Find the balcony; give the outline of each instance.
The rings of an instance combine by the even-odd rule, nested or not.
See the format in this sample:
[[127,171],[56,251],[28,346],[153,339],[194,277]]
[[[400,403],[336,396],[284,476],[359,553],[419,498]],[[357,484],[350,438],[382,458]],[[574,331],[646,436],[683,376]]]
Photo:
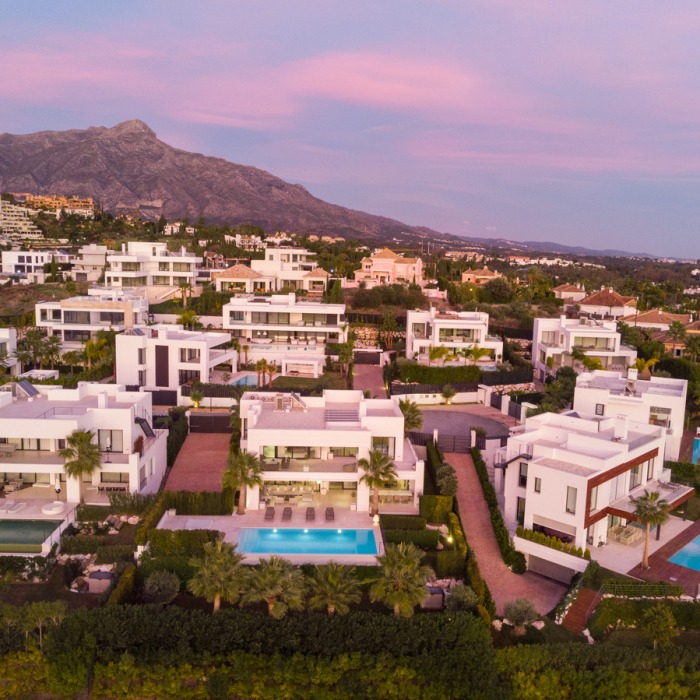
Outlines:
[[269,472],[310,473],[357,473],[358,470],[355,458],[351,457],[334,457],[329,459],[299,459],[281,458],[277,459],[263,460],[264,466],[264,471]]
[[693,487],[660,480],[653,480],[634,489],[628,494],[612,502],[609,507],[614,513],[631,520],[637,520],[634,516],[635,507],[630,499],[645,495],[645,490],[648,492],[658,492],[661,498],[669,503],[672,507],[676,507],[691,498],[695,491]]

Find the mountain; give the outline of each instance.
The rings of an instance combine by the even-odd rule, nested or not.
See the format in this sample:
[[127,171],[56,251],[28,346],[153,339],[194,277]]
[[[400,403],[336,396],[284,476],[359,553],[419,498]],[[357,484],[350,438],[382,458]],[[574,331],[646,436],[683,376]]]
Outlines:
[[177,149],[159,140],[154,132],[141,120],[122,122],[112,128],[100,127],[59,132],[49,131],[25,135],[0,134],[0,191],[90,196],[106,210],[115,213],[137,213],[146,218],[157,218],[163,213],[170,221],[187,215],[191,220],[203,215],[209,223],[254,224],[268,230],[333,234],[343,234],[379,243],[397,242],[414,244],[438,238],[454,245],[462,239],[421,227],[413,227],[394,220],[327,203],[313,196],[301,185],[290,184],[263,170]]

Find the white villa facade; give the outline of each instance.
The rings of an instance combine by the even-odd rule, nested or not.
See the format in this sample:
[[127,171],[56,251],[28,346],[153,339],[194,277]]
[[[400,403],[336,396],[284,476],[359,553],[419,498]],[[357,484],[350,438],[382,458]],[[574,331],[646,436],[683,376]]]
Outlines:
[[687,391],[687,380],[652,376],[649,380],[638,379],[637,369],[631,368],[626,373],[597,370],[591,373],[582,373],[577,378],[573,406],[573,410],[587,415],[608,416],[626,415],[630,420],[662,427],[666,432],[664,456],[666,460],[678,461],[679,457],[683,432]]
[[177,325],[138,326],[116,336],[116,379],[119,384],[143,387],[150,389],[176,389],[189,381],[209,382],[214,366],[224,363],[231,363],[233,373],[237,368],[237,355],[236,349],[223,347],[231,344],[231,337],[229,333],[188,331]]
[[47,335],[59,335],[64,350],[77,349],[100,330],[113,330],[119,332],[132,328],[137,325],[145,325],[148,319],[148,303],[145,298],[128,294],[122,290],[99,288],[91,288],[86,296],[78,296],[58,301],[38,302],[35,306],[36,325],[46,329]]
[[166,243],[144,242],[132,242],[122,244],[122,250],[118,252],[109,252],[107,256],[107,268],[105,272],[105,286],[116,289],[127,288],[138,288],[141,294],[149,298],[165,298],[179,294],[180,284],[189,284],[194,287],[197,280],[197,270],[202,262],[202,258],[188,252],[183,248],[176,252],[169,251]]
[[490,351],[492,360],[503,358],[503,343],[500,338],[488,336],[489,314],[481,312],[459,312],[439,313],[432,307],[428,310],[412,310],[407,311],[406,332],[406,358],[427,362],[429,347],[446,347],[456,354],[476,346]]
[[542,381],[549,375],[554,375],[561,366],[568,365],[579,371],[583,371],[583,365],[572,358],[571,354],[574,349],[581,350],[587,357],[599,359],[603,368],[622,372],[636,361],[637,353],[635,349],[625,346],[621,342],[621,336],[614,321],[600,321],[583,317],[579,319],[570,319],[562,316],[558,318],[535,318],[534,322],[532,356],[536,377]]
[[[519,524],[571,543],[583,549],[604,543],[635,519],[630,496],[643,495],[645,489],[657,492],[675,507],[692,496],[694,489],[670,483],[670,470],[663,469],[666,429],[646,422],[637,422],[624,416],[594,416],[572,411],[564,414],[545,413],[528,418],[523,426],[511,430],[507,446],[496,458],[494,466],[503,470],[504,517],[511,531]],[[625,530],[630,538],[639,539],[642,529],[632,527]],[[549,548],[540,546],[545,559]]]
[[98,282],[104,271],[106,266],[107,246],[92,244],[82,246],[78,251],[78,255],[73,262],[72,274],[76,282]]
[[423,287],[422,260],[419,258],[406,258],[386,248],[362,259],[360,269],[354,272],[355,282],[364,284],[367,289],[371,289],[377,286],[392,284],[416,284]]
[[262,358],[277,363],[282,369],[283,374],[305,374],[318,377],[319,367],[321,372],[325,361],[326,344],[331,343],[342,343],[347,341],[347,328],[344,304],[323,304],[317,301],[298,299],[293,292],[286,295],[275,295],[263,297],[233,297],[223,308],[223,328],[229,330],[234,338],[238,337],[244,361],[256,361]]
[[86,502],[106,502],[106,494],[112,490],[133,493],[155,493],[160,486],[167,464],[166,449],[167,431],[153,429],[151,393],[125,392],[121,385],[85,384],[72,390],[56,386],[34,386],[25,382],[29,392],[10,387],[0,393],[0,470],[6,494],[12,492],[14,501],[21,501],[21,489],[29,488],[45,490],[47,500],[66,500],[72,503],[79,503],[81,487],[77,479],[65,477],[64,461],[59,454],[70,434],[77,430],[91,430],[103,456],[100,469],[83,479],[82,490]]
[[15,328],[0,328],[0,357],[4,371],[12,376],[17,375],[20,369],[20,364],[15,355],[17,347],[17,333]]
[[240,263],[226,270],[212,273],[212,280],[217,291],[229,291],[242,294],[261,293],[274,293],[284,288],[304,291],[313,296],[325,293],[330,274],[318,266],[315,260],[315,254],[304,248],[289,247],[265,248],[265,260],[252,260],[249,267]]
[[241,400],[240,409],[242,432],[241,448],[260,456],[265,466],[263,487],[248,489],[246,506],[250,509],[259,508],[262,499],[272,502],[280,489],[291,488],[310,504],[316,496],[327,497],[326,503],[363,512],[370,511],[371,491],[361,480],[363,472],[357,465],[357,459],[368,458],[372,450],[380,450],[392,458],[398,477],[395,487],[380,490],[380,510],[402,509],[406,512],[417,512],[419,496],[423,493],[424,475],[424,462],[418,459],[412,445],[404,436],[404,419],[398,405],[389,399],[364,399],[362,391],[325,390],[322,397],[298,397],[294,394],[264,394],[246,393]]

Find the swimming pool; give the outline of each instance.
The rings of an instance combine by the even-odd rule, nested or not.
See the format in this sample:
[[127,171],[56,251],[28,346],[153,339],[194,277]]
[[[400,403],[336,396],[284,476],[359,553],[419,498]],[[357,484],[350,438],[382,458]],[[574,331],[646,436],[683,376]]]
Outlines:
[[257,377],[250,375],[245,375],[241,377],[232,382],[234,385],[241,386],[257,387]]
[[371,529],[310,529],[274,528],[242,528],[238,539],[239,551],[251,554],[317,554],[340,555],[377,555],[377,546],[374,533]]
[[62,520],[22,520],[2,519],[0,522],[0,551],[4,545],[16,546],[21,545],[41,545],[54,531],[60,524]]
[[698,536],[690,542],[672,556],[668,561],[675,564],[697,571],[700,571],[700,536]]

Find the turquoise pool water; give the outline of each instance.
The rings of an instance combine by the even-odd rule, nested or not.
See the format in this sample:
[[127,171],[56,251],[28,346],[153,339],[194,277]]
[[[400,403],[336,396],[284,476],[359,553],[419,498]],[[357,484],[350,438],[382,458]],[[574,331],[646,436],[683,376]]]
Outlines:
[[42,544],[60,524],[62,520],[22,520],[2,519],[0,522],[0,545],[33,545]]
[[232,383],[235,385],[240,386],[244,386],[257,387],[257,377],[250,375],[246,375],[239,378]]
[[700,536],[698,536],[671,557],[669,559],[670,562],[696,571],[700,571]]
[[310,529],[272,528],[245,528],[240,531],[239,542],[239,551],[252,554],[316,554],[339,555],[377,555],[377,548],[374,532],[370,529]]

